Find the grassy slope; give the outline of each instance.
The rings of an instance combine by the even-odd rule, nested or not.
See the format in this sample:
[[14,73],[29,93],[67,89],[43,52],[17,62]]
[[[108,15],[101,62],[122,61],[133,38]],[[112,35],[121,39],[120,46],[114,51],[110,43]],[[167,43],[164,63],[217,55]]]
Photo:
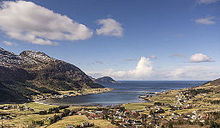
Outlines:
[[[173,113],[184,114],[191,113],[196,110],[197,111],[201,114],[208,113],[206,112],[211,112],[220,111],[220,105],[218,104],[211,104],[210,101],[219,100],[220,100],[220,84],[218,85],[210,85],[209,83],[207,84],[202,86],[191,88],[196,90],[199,89],[211,90],[213,92],[205,93],[198,94],[195,96],[190,100],[183,104],[190,104],[194,107],[190,109],[185,109],[172,111],[168,111],[166,110],[170,108],[164,107],[162,107],[165,111],[166,112],[159,115],[170,115]],[[144,110],[144,112],[142,113],[148,114],[150,113],[146,109],[147,106],[152,106],[154,102],[159,102],[169,104],[175,106],[177,100],[176,95],[177,95],[182,91],[186,91],[189,89],[182,89],[178,90],[172,90],[168,91],[165,93],[149,98],[147,98],[153,102],[147,103],[131,103],[122,105],[127,109],[130,110]],[[197,125],[179,125],[174,127],[180,127],[184,128],[186,127],[193,128],[200,128],[201,126]],[[220,118],[215,120],[217,121],[215,122],[220,123]],[[209,127],[207,126],[203,126],[204,127]]]
[[94,123],[94,127],[99,126],[97,127],[104,128],[115,128],[117,127],[113,125],[109,122],[105,120],[87,120],[89,119],[85,116],[83,115],[73,115],[75,116],[70,116],[66,117],[59,121],[49,126],[48,128],[65,128],[68,124],[77,125],[81,125],[81,123],[86,122]]
[[[210,101],[216,100],[220,100],[220,86],[210,86],[208,83],[207,85],[193,88],[190,89],[208,89],[213,91],[205,94],[202,93],[195,96],[190,100],[188,100],[186,104],[190,104],[194,106],[193,108],[173,111],[172,112],[168,111],[169,108],[164,106],[162,107],[165,111],[165,113],[160,114],[163,115],[170,115],[175,112],[175,113],[182,114],[190,113],[196,110],[199,110],[199,113],[202,113],[214,111],[219,111],[220,109],[220,105],[218,104],[211,104]],[[35,103],[31,102],[33,103],[21,104],[18,105],[24,105],[27,107],[33,108],[36,111],[32,112],[33,111],[18,111],[14,109],[10,110],[0,110],[0,112],[3,112],[13,114],[17,116],[11,120],[5,120],[4,123],[9,124],[16,124],[17,127],[25,127],[29,125],[32,121],[41,120],[45,120],[49,117],[53,117],[54,114],[42,115],[34,114],[32,113],[37,112],[44,110],[48,110],[50,108],[56,107],[58,106],[50,105],[46,105]],[[149,103],[132,103],[121,105],[123,106],[128,110],[145,110],[141,113],[149,114],[149,110],[146,110],[146,106],[147,107],[153,106],[154,102],[158,102],[167,103],[173,105],[175,105],[176,101],[176,95],[178,95],[181,91],[185,91],[188,89],[183,89],[179,90],[175,90],[167,91],[167,92],[156,96],[151,98],[148,98],[153,102]],[[88,121],[95,124],[95,126],[98,126],[102,128],[110,127],[108,128],[112,128],[116,127],[109,122],[110,121],[104,120],[88,120],[88,118],[84,116],[74,115],[75,116],[70,116],[66,117],[59,121],[49,126],[51,128],[57,128],[64,127],[69,124],[77,125],[82,123],[83,122]],[[183,124],[185,125],[179,125],[175,127],[186,127],[193,128],[200,127],[202,126],[194,125],[189,125]],[[78,107],[72,106],[74,107],[69,107],[70,110],[80,108]],[[216,122],[220,123],[220,119],[216,119]],[[97,107],[92,107],[95,108]]]
[[[49,117],[51,117],[55,114],[41,115],[37,114],[33,114],[40,111],[48,110],[49,108],[53,108],[58,106],[52,105],[45,105],[32,102],[31,103],[21,104],[9,104],[12,105],[16,105],[29,107],[35,110],[33,111],[26,110],[24,111],[19,111],[16,109],[4,110],[0,110],[0,113],[10,113],[8,114],[13,115],[17,116],[10,120],[4,120],[4,124],[11,125],[15,124],[15,127],[27,127],[33,122],[31,121],[36,121],[45,120]],[[2,105],[0,105],[0,106],[4,106]],[[8,104],[3,104],[6,105]]]

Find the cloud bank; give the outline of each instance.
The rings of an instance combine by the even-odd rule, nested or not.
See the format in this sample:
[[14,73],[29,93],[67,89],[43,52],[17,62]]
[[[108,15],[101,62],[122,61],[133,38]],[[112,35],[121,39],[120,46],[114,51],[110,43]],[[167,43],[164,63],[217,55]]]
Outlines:
[[98,20],[98,24],[103,26],[100,27],[102,28],[96,29],[97,36],[98,35],[113,36],[119,37],[123,35],[123,29],[120,23],[119,23],[115,20],[111,18],[106,18],[108,19],[102,19]]
[[64,15],[59,14],[52,11],[36,4],[32,2],[20,1],[3,1],[0,10],[0,29],[4,32],[10,37],[14,39],[20,40],[28,42],[35,44],[44,45],[55,45],[57,40],[71,40],[69,41],[84,40],[90,38],[93,34],[93,32],[84,25],[76,22]]
[[[210,80],[218,78],[220,75],[220,68],[218,67],[206,66],[202,66],[198,64],[196,65],[188,65],[189,63],[186,65],[188,66],[168,67],[160,68],[152,66],[152,59],[145,57],[141,57],[137,63],[136,67],[134,69],[126,70],[116,70],[110,69],[100,72],[86,72],[90,75],[96,78],[103,76],[109,76],[114,78],[118,80]],[[203,54],[194,54],[192,58],[195,63],[206,62],[214,61],[210,59],[211,58]]]

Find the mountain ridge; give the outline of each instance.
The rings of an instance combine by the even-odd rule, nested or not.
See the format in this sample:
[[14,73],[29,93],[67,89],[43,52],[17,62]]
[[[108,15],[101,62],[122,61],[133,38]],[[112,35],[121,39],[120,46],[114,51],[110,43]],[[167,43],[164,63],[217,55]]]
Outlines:
[[80,90],[84,88],[104,88],[103,86],[98,84],[93,81],[80,69],[74,65],[51,57],[46,54],[42,52],[38,52],[27,50],[29,51],[24,51],[17,55],[11,52],[7,51],[0,47],[0,83],[2,87],[0,91],[6,92],[2,94],[8,95],[7,92],[14,92],[14,94],[18,94],[18,97],[30,97],[31,95],[35,95],[43,93],[50,93],[54,94],[54,93],[58,94],[57,90],[58,91],[76,90]]

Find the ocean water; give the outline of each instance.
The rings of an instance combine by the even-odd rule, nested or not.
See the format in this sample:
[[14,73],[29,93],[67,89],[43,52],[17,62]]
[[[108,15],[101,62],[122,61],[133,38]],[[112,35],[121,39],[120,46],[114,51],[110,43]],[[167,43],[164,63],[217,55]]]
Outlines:
[[166,90],[177,89],[193,87],[201,85],[205,83],[207,81],[120,81],[120,83],[110,84],[105,84],[104,86],[109,88],[113,88],[116,89],[110,92],[98,94],[94,94],[86,95],[82,96],[68,97],[62,99],[58,99],[48,100],[44,102],[51,103],[63,104],[74,105],[114,105],[128,103],[130,103],[145,102],[139,98],[137,98],[141,95],[147,94],[145,93],[148,92],[160,92]]

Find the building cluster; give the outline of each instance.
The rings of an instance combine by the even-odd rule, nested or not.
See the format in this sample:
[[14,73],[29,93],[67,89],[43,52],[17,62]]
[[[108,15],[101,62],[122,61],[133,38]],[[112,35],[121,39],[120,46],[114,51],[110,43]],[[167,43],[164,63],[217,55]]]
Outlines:
[[[9,110],[10,111],[12,109],[19,111],[30,111],[34,112],[34,109],[31,108],[24,105],[2,105],[4,106],[0,106],[0,110],[8,111]],[[17,116],[15,114],[1,113],[0,114],[0,119],[5,119],[9,120],[14,118],[15,117]]]
[[0,109],[4,110],[17,109],[19,111],[33,111],[35,110],[31,108],[24,105],[3,105],[5,106],[0,106]]
[[[82,109],[80,110],[75,113],[75,115],[85,115],[88,119],[93,120],[102,119],[107,120],[113,124],[120,127],[133,127],[140,128],[144,127],[146,121],[144,120],[147,118],[146,115],[142,114],[141,115],[139,111],[129,111],[127,110],[123,107],[117,106],[113,106],[115,107],[110,107],[94,109],[86,109],[88,108]],[[68,127],[69,128],[69,126],[72,124],[69,124]]]

